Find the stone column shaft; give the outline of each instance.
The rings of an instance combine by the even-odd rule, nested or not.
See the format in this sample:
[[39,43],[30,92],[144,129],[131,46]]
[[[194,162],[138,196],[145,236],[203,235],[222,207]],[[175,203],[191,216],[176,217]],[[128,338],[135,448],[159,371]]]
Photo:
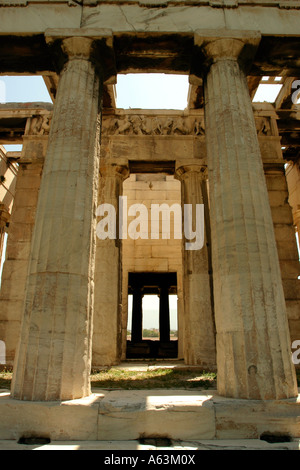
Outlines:
[[[95,290],[93,340],[93,366],[100,366],[116,364],[120,362],[121,354],[121,343],[122,325],[121,321],[122,301],[122,242],[119,237],[119,233],[116,233],[116,238],[97,239],[95,270]],[[119,198],[122,194],[122,188],[124,179],[128,176],[128,167],[109,164],[101,168],[100,184],[99,188],[98,207],[102,204],[111,204],[115,210],[116,220],[118,226],[118,217]]]
[[[216,362],[215,345],[215,337],[211,290],[210,281],[207,239],[208,228],[205,223],[204,230],[204,243],[202,249],[192,250],[187,250],[184,241],[183,246],[183,280],[184,302],[184,326],[185,330],[184,351],[185,363],[192,365],[215,366]],[[177,178],[181,180],[182,196],[182,205],[188,204],[192,206],[194,213],[193,219],[195,223],[196,204],[204,204],[203,185],[206,185],[207,169],[198,165],[191,165],[178,168],[177,173]]]
[[249,92],[244,71],[239,62],[248,44],[252,51],[259,38],[238,36],[231,37],[202,39],[201,47],[211,63],[205,80],[205,122],[209,173],[215,308],[217,339],[218,392],[223,396],[253,399],[277,399],[298,396],[294,368],[291,360],[291,348],[280,269],[268,196]]
[[169,297],[169,290],[167,286],[165,286],[160,288],[159,301],[159,320],[160,342],[170,342],[170,320]]
[[100,79],[90,58],[92,39],[76,37],[63,40],[63,49],[68,58],[60,76],[38,202],[32,245],[20,342],[16,357],[12,387],[12,397],[25,400],[62,400],[80,398],[90,394],[91,345],[93,296],[97,188],[99,171],[99,103]]
[[0,304],[0,338],[5,341],[6,347],[6,364],[12,367],[20,331],[20,326],[22,317],[30,250],[33,229],[43,164],[42,162],[24,162],[22,157],[19,163],[19,168],[17,176],[14,203],[11,216],[6,251],[6,260],[4,264],[1,287]]
[[131,342],[135,343],[136,342],[141,342],[143,335],[143,321],[142,301],[143,297],[142,288],[136,287],[133,292],[132,313],[132,321],[131,338]]

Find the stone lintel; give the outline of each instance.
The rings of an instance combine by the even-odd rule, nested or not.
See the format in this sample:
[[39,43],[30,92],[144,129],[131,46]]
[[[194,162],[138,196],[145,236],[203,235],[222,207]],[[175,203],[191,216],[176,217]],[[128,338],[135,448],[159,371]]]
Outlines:
[[68,29],[47,29],[45,32],[45,39],[48,44],[50,44],[58,40],[62,41],[69,38],[84,38],[89,39],[93,41],[100,41],[105,40],[108,47],[113,47],[113,35],[112,30],[108,29],[98,28],[100,29],[86,28],[72,28]]
[[47,114],[53,111],[53,104],[46,102],[21,103],[15,102],[9,103],[0,103],[0,118],[6,118],[4,119],[11,118],[22,117],[26,118],[35,115],[40,115]]
[[230,39],[236,39],[245,43],[249,42],[258,45],[260,41],[261,37],[261,33],[259,31],[251,30],[241,30],[225,29],[221,29],[217,30],[217,35],[215,29],[197,29],[195,32],[195,45],[201,46],[217,40]]

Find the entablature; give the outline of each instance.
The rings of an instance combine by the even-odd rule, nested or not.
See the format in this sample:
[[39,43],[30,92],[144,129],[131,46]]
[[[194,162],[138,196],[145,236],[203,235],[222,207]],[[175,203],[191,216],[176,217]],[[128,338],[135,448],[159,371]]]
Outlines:
[[215,8],[221,8],[228,9],[237,8],[240,6],[264,6],[287,9],[295,9],[300,8],[300,4],[299,0],[2,0],[1,7],[8,7],[25,6],[36,3],[41,4],[66,4],[71,7],[87,7],[96,6],[102,4],[136,4],[145,7],[151,8],[164,7],[172,5],[186,5],[209,6]]

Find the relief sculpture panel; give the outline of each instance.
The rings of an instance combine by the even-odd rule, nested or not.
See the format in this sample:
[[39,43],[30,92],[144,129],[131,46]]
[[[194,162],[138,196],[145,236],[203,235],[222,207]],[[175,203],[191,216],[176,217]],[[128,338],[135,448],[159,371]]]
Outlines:
[[197,135],[195,136],[204,135],[204,118],[200,117],[186,116],[165,116],[153,115],[149,116],[145,115],[131,115],[107,117],[104,118],[102,124],[102,133],[105,135]]

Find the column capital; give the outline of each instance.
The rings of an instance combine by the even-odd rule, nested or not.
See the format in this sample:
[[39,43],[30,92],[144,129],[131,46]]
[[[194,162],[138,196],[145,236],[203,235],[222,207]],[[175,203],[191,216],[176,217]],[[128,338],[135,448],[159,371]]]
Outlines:
[[208,170],[206,165],[188,164],[183,164],[185,165],[178,166],[175,171],[174,177],[179,180],[183,179],[188,175],[192,173],[197,173],[201,179],[206,180],[208,176]]
[[261,40],[261,34],[257,31],[224,30],[221,30],[217,35],[215,30],[196,30],[194,37],[194,45],[201,50],[205,66],[209,68],[214,63],[220,60],[236,60],[245,65],[252,61],[256,50]]
[[91,56],[93,43],[94,42],[92,38],[88,37],[76,36],[78,37],[69,37],[62,40],[62,51],[67,55],[69,60],[76,59],[76,58],[81,59],[89,60]]
[[116,73],[115,62],[113,47],[113,35],[111,30],[102,28],[94,29],[77,28],[75,29],[48,29],[45,33],[45,38],[46,42],[51,49],[59,72],[60,72],[67,61],[75,59],[90,60],[103,73],[103,81],[107,84],[116,84]]

